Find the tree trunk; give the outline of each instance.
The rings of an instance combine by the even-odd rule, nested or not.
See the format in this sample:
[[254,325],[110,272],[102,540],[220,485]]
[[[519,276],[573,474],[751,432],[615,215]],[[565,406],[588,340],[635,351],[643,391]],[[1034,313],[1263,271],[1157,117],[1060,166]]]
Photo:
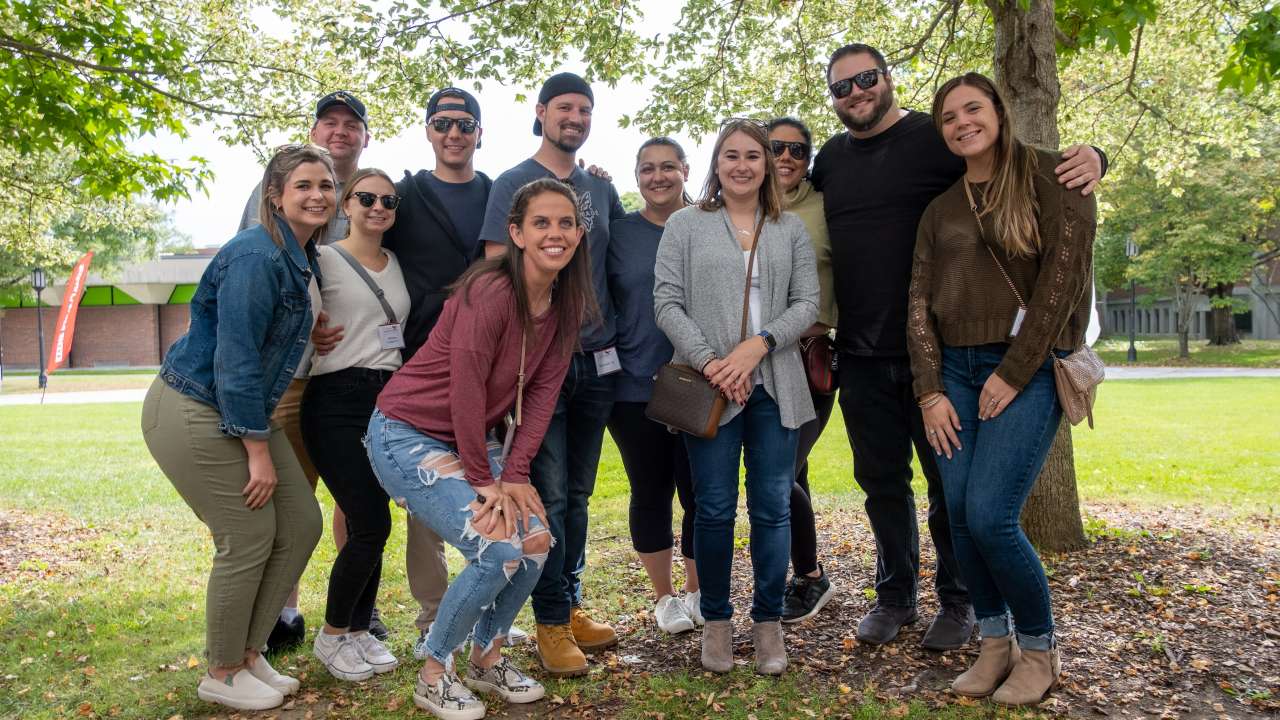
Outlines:
[[[1235,323],[1231,306],[1211,306],[1207,332],[1208,344],[1222,346],[1239,343],[1240,339]],[[1235,283],[1222,283],[1211,288],[1208,294],[1211,300],[1215,299],[1224,300],[1231,298]]]
[[[994,16],[995,29],[994,80],[1003,93],[1013,119],[1013,129],[1023,142],[1048,148],[1058,148],[1057,110],[1060,97],[1056,53],[1056,29],[1053,0],[986,0]],[[1042,550],[1061,551],[1081,548],[1086,544],[1079,506],[1069,423],[1063,421],[1040,475],[1024,509],[1022,523],[1030,541]]]

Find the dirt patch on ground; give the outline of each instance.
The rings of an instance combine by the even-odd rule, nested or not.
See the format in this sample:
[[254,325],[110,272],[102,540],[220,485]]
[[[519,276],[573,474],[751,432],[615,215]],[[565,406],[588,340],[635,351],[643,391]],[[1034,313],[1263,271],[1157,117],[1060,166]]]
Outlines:
[[99,534],[100,530],[87,527],[79,522],[65,517],[0,510],[0,586],[22,578],[30,579],[54,576],[66,572],[69,567],[91,556],[83,542]]

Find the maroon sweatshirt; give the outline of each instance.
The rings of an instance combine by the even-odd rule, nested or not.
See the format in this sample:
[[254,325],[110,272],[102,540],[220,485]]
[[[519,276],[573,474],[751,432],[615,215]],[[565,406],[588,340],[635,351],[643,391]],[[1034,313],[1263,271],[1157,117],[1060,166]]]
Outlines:
[[[467,481],[475,487],[494,483],[487,456],[486,434],[514,409],[521,351],[522,327],[517,319],[513,291],[507,279],[488,274],[474,282],[469,291],[459,289],[446,301],[438,321],[425,344],[389,381],[379,396],[377,406],[387,417],[409,424],[428,436],[454,444],[458,449]],[[571,357],[557,350],[559,330],[554,311],[549,311],[534,320],[534,334],[527,338],[522,425],[518,428],[501,478],[503,482],[527,483],[530,463],[540,446],[552,416]]]

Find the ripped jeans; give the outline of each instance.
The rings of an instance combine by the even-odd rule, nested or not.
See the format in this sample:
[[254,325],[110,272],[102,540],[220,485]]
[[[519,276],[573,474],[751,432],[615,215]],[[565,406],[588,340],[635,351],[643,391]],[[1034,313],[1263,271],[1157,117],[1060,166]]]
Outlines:
[[[470,523],[476,492],[464,477],[456,446],[426,435],[409,425],[387,417],[375,409],[364,441],[372,467],[386,493],[408,511],[412,520],[423,523],[460,551],[468,565],[448,586],[427,636],[427,648],[431,657],[447,665],[454,651],[462,647],[470,632],[476,645],[488,652],[495,640],[506,636],[515,617],[528,598],[541,573],[547,552],[525,555],[523,548],[524,540],[549,533],[535,517],[528,528],[517,527],[517,534],[506,540],[491,540],[479,534]],[[501,444],[491,436],[487,447],[493,476],[500,477]]]

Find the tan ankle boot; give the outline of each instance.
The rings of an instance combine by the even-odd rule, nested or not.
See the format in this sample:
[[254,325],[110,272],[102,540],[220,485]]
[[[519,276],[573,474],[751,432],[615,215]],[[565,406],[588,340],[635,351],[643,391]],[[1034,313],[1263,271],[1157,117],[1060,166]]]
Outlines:
[[586,675],[588,666],[586,657],[576,644],[569,624],[557,625],[549,625],[537,624],[536,629],[537,650],[540,660],[545,670],[554,677],[568,677]]
[[573,637],[578,647],[585,651],[593,651],[600,650],[617,645],[618,639],[615,630],[607,624],[594,621],[580,607],[572,607],[571,612],[570,625]]
[[1020,659],[1004,682],[991,697],[994,702],[1005,705],[1018,706],[1039,704],[1049,692],[1058,686],[1061,669],[1058,648],[1047,651],[1022,649]]
[[971,667],[952,682],[952,691],[959,695],[977,698],[986,697],[992,694],[1008,676],[1018,661],[1020,653],[1014,634],[1003,637],[981,639],[980,655]]
[[756,672],[763,675],[781,675],[787,668],[787,658],[781,623],[777,621],[770,622],[754,622],[752,630]]
[[701,655],[701,664],[707,670],[717,673],[729,673],[733,667],[733,649],[731,620],[707,620],[703,629]]

